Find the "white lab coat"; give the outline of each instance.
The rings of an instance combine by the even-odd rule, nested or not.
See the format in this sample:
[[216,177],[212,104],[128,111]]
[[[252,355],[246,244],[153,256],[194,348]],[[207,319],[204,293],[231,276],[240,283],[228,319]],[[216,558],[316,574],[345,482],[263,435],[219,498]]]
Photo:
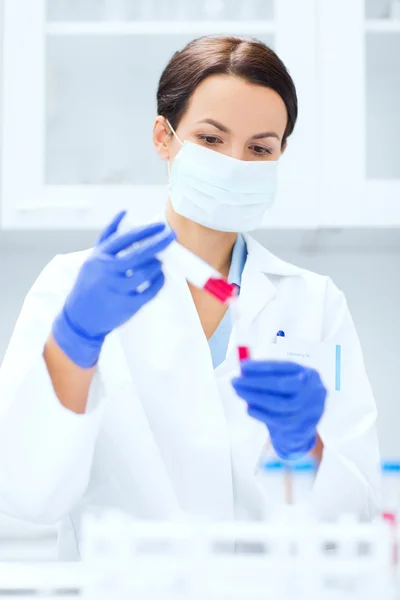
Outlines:
[[[166,268],[166,284],[160,294],[131,320],[106,338],[90,393],[87,413],[80,416],[62,407],[53,390],[42,356],[43,347],[55,318],[88,252],[57,256],[44,270],[27,296],[0,372],[0,511],[16,517],[44,523],[61,521],[59,540],[59,557],[65,560],[79,558],[80,520],[83,510],[95,511],[104,507],[118,507],[140,518],[169,519],[185,514],[216,519],[260,519],[264,502],[255,475],[257,463],[268,436],[265,425],[247,416],[245,403],[236,396],[229,382],[238,372],[233,329],[225,362],[214,371],[208,345],[184,277]],[[241,302],[255,357],[265,357],[277,331],[283,328],[288,338],[341,343],[343,350],[342,391],[331,393],[318,431],[326,447],[313,492],[314,509],[325,518],[333,518],[343,512],[355,511],[367,518],[375,513],[379,500],[379,456],[375,426],[376,408],[365,371],[360,345],[343,295],[330,280],[277,259],[250,236],[245,236],[249,254],[242,277]]]

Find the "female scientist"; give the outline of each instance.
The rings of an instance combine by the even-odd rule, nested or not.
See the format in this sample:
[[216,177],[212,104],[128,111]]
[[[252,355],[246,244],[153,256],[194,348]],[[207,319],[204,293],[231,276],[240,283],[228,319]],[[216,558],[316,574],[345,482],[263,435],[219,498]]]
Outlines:
[[[313,510],[325,519],[353,510],[366,519],[375,513],[379,493],[378,450],[375,426],[376,408],[364,368],[361,350],[345,298],[329,279],[281,261],[244,233],[256,229],[275,195],[276,167],[298,118],[295,85],[279,57],[262,43],[234,37],[207,37],[195,40],[173,56],[160,78],[157,96],[158,112],[153,131],[154,149],[169,166],[169,197],[163,222],[120,233],[124,214],[116,216],[92,250],[55,257],[39,276],[25,301],[0,372],[0,511],[19,518],[44,523],[60,522],[59,558],[79,558],[81,513],[114,506],[141,518],[172,519],[184,514],[198,518],[259,520],[264,500],[257,482],[257,463],[268,439],[282,457],[305,454],[315,446],[318,432],[325,449],[313,490]],[[284,330],[287,339],[315,344],[316,352],[328,343],[342,346],[341,390],[327,394],[318,371],[286,361],[250,360],[239,370],[229,311],[204,291],[191,287],[180,273],[162,264],[162,253],[175,238],[240,287],[241,306],[255,356],[266,359],[278,330]]]

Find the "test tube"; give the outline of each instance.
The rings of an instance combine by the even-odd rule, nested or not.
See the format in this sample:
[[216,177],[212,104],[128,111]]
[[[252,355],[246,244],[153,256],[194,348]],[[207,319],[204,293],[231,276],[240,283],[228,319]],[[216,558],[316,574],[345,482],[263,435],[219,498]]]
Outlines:
[[399,560],[399,549],[397,541],[397,534],[399,523],[400,499],[400,460],[389,461],[387,460],[382,462],[381,466],[382,474],[382,517],[390,526],[393,538],[392,559],[394,565],[397,565]]
[[[158,259],[168,267],[184,276],[187,281],[198,288],[203,289],[212,295],[223,304],[229,305],[232,300],[237,294],[237,286],[228,282],[220,273],[205,261],[176,241],[173,241],[169,246],[158,255]],[[130,218],[126,218],[123,223],[119,226],[118,233],[126,233],[134,227],[133,222]],[[127,254],[134,248],[139,248],[145,242],[137,242],[119,253],[119,257]],[[154,236],[153,240],[156,241],[158,237],[162,238],[165,234],[164,232],[158,236]],[[143,285],[144,290],[147,286],[147,281]]]
[[230,300],[230,306],[232,313],[232,318],[235,326],[236,336],[236,343],[239,361],[241,362],[244,360],[250,359],[251,356],[250,351],[250,344],[248,330],[247,326],[245,325],[241,316],[239,303],[240,304],[239,296],[237,295]]
[[220,273],[199,257],[177,242],[172,242],[169,247],[158,256],[160,260],[178,271],[185,276],[186,280],[199,288],[203,289],[212,295],[221,302],[228,305],[237,294],[237,288],[234,284],[230,284]]
[[316,469],[316,461],[309,457],[305,457],[294,461],[283,460],[277,456],[271,446],[271,451],[269,455],[262,460],[260,465],[264,491],[266,496],[267,509],[267,515],[285,505],[297,505],[306,503],[309,497],[315,477]]
[[381,463],[382,479],[382,507],[384,513],[389,514],[398,515],[400,507],[400,460],[386,460]]

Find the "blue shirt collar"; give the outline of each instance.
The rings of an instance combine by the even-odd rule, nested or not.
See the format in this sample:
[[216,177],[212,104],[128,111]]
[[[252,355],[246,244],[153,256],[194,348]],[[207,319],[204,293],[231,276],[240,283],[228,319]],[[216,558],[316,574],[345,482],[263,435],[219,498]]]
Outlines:
[[238,234],[237,239],[234,246],[232,254],[231,263],[230,269],[228,277],[228,281],[240,287],[241,283],[242,275],[245,264],[247,257],[247,248],[246,243],[242,235]]

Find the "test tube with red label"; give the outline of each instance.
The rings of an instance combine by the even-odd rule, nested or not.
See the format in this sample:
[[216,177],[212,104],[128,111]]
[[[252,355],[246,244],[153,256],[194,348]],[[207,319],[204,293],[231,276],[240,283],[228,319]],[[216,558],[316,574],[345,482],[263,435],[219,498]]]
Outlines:
[[236,335],[236,342],[239,361],[241,362],[245,360],[250,359],[250,346],[248,336],[248,328],[243,322],[240,311],[239,306],[239,297],[237,294],[230,302],[230,306],[231,308],[233,321],[235,325]]
[[235,325],[238,356],[240,362],[250,358],[250,352],[247,328],[244,324],[240,314],[239,305],[238,289],[236,285],[230,283],[217,271],[207,263],[177,242],[173,242],[169,247],[160,254],[160,258],[165,264],[178,271],[185,276],[186,280],[199,288],[203,289],[212,295],[221,302],[231,307],[233,320]]
[[237,293],[237,287],[233,284],[229,283],[220,273],[199,257],[177,242],[172,242],[159,256],[160,260],[183,275],[187,281],[213,295],[216,299],[225,304],[229,304]]
[[[176,241],[174,241],[164,250],[158,255],[159,260],[168,267],[184,276],[186,280],[198,288],[203,289],[212,295],[221,302],[228,305],[237,293],[237,287],[233,284],[229,283],[219,272],[202,259]],[[132,218],[127,217],[118,229],[119,233],[123,233],[132,229],[134,222]],[[119,253],[122,256],[130,251],[134,247],[140,247],[144,242],[137,242],[127,249]],[[161,238],[166,234],[163,232],[158,236]],[[157,236],[153,236],[153,241],[157,242]],[[145,282],[143,287],[145,290],[147,282]]]

